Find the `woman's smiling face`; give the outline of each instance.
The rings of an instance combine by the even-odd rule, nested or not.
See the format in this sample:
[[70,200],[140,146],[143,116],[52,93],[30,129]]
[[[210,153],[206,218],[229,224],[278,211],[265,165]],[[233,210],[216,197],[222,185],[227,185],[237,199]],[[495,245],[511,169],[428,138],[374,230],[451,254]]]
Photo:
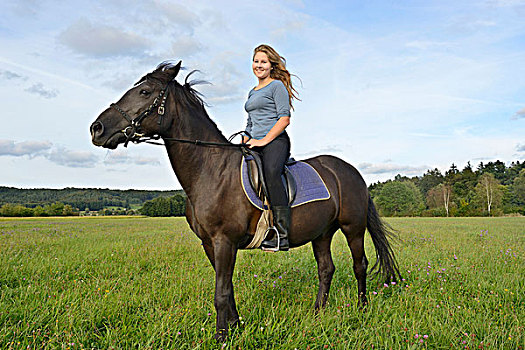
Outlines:
[[266,53],[258,51],[255,55],[254,55],[252,64],[252,68],[255,75],[259,80],[263,80],[268,77],[270,76],[271,68],[271,64]]

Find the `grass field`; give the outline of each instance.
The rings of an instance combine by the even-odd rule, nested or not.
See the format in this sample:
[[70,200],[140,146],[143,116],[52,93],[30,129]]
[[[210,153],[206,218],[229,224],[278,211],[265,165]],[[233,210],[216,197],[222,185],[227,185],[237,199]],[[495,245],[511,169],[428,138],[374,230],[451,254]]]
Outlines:
[[[404,281],[386,286],[370,279],[368,285],[370,305],[365,313],[357,309],[357,286],[352,270],[351,255],[342,235],[338,232],[332,246],[336,270],[327,308],[317,316],[312,312],[318,285],[316,265],[309,245],[286,253],[272,254],[259,251],[243,251],[239,253],[234,281],[237,304],[243,325],[232,332],[227,343],[217,344],[213,339],[215,328],[215,312],[213,306],[214,274],[197,239],[182,218],[125,218],[68,218],[0,219],[0,348],[15,349],[130,349],[296,349],[522,349],[525,345],[524,327],[525,313],[525,218],[394,218],[387,221],[399,231],[400,239],[396,251]],[[366,244],[369,261],[375,261],[372,243],[368,237]]]

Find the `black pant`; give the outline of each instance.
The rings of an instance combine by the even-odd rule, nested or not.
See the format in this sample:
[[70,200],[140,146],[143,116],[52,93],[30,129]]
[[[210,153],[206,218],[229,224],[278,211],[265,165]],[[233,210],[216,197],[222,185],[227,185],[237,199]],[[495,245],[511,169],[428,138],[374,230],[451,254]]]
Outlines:
[[290,140],[286,132],[283,132],[268,144],[263,147],[254,147],[254,150],[258,151],[262,156],[264,174],[268,190],[269,201],[272,206],[288,206],[288,199],[284,185],[281,176],[284,171],[284,167],[290,155]]

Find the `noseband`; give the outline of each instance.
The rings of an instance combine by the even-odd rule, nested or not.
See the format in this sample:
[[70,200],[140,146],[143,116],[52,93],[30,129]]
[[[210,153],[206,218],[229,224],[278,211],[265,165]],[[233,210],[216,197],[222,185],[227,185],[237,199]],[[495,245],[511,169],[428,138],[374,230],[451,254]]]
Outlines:
[[127,127],[122,130],[117,132],[122,132],[126,136],[126,140],[124,144],[125,148],[130,141],[135,142],[139,142],[144,135],[141,130],[141,124],[144,119],[149,116],[153,109],[158,106],[157,113],[159,117],[157,124],[162,126],[163,117],[165,113],[165,105],[168,93],[167,87],[160,91],[159,95],[155,98],[152,104],[144,111],[140,115],[135,118],[133,118],[126,113],[123,109],[119,107],[116,103],[112,103],[110,106],[118,111],[129,123]]

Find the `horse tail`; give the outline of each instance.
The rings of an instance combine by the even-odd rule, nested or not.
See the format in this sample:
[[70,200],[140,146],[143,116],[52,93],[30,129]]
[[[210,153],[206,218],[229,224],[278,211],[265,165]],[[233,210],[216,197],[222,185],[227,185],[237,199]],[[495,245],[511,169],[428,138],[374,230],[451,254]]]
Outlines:
[[367,228],[370,233],[376,252],[376,262],[370,271],[372,272],[377,269],[373,276],[381,275],[387,284],[391,281],[401,280],[401,276],[399,272],[398,265],[391,245],[388,239],[395,239],[397,236],[391,226],[389,225],[381,219],[376,209],[373,201],[369,195],[368,203],[367,222]]

